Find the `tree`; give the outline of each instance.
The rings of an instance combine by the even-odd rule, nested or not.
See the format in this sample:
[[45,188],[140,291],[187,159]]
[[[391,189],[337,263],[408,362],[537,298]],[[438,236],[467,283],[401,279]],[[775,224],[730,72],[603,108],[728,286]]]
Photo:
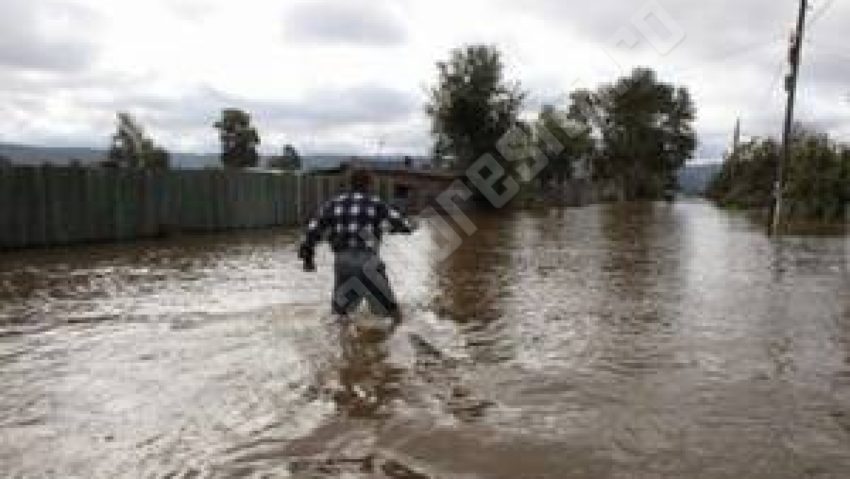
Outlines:
[[775,165],[779,154],[779,146],[777,142],[771,139],[761,139],[755,138],[739,146],[734,155],[730,154],[726,157],[723,167],[710,184],[706,194],[722,206],[728,206],[744,208],[768,208],[772,202],[773,194],[773,181]]
[[[584,124],[570,118],[569,113],[558,109],[552,105],[546,105],[542,108],[535,125],[535,133],[537,147],[545,154],[549,161],[548,166],[541,175],[541,182],[545,183],[553,179],[560,183],[573,176],[576,161],[592,159],[595,150],[595,146],[590,129]],[[545,136],[550,136],[557,140],[557,149],[548,141]]]
[[614,83],[603,85],[595,91],[581,90],[572,93],[568,117],[586,128],[600,139],[599,154],[594,165],[594,172],[598,177],[616,180],[621,186],[627,198],[656,198],[675,183],[675,173],[692,154],[696,146],[696,135],[693,126],[696,110],[688,90],[659,81],[652,69],[637,68],[628,76],[621,78]]
[[135,168],[140,167],[144,137],[144,132],[141,126],[129,113],[123,112],[117,112],[117,132],[113,135],[108,157],[109,162],[116,167]]
[[831,140],[827,134],[809,131],[802,131],[794,138],[791,155],[786,175],[785,196],[788,200],[788,215],[793,218],[803,218],[824,221],[844,220],[850,198],[848,187],[850,183],[850,164],[847,160],[848,147]]
[[437,85],[431,89],[426,111],[432,121],[432,134],[435,140],[435,156],[440,157],[453,156],[458,163],[454,166],[465,168],[484,154],[495,151],[497,143],[509,129],[517,124],[518,115],[525,95],[521,92],[518,83],[507,82],[504,78],[504,67],[500,53],[495,47],[483,45],[473,45],[453,50],[448,61],[437,63],[438,75]]
[[[783,214],[793,219],[815,220],[829,222],[843,219],[847,213],[850,200],[850,146],[834,142],[826,134],[810,131],[797,126],[792,135],[792,148],[784,193],[787,205]],[[780,143],[773,139],[760,139],[756,138],[741,146],[734,155],[728,155],[721,171],[710,185],[708,196],[723,206],[759,209],[766,209],[772,207],[774,170],[780,155]]]
[[117,117],[118,123],[117,132],[113,135],[107,161],[102,164],[106,166],[130,168],[139,168],[162,169],[169,167],[170,155],[166,150],[156,145],[151,139],[146,137],[143,127],[137,122],[133,116],[125,112],[118,112]]
[[0,168],[4,168],[11,167],[12,165],[12,160],[6,156],[0,155]]
[[220,120],[214,123],[214,127],[219,130],[219,135],[222,145],[221,160],[226,167],[256,167],[260,158],[256,148],[260,143],[260,138],[256,129],[251,126],[251,118],[249,114],[239,109],[224,109]]
[[269,167],[274,169],[287,170],[300,170],[302,167],[302,161],[300,156],[296,149],[290,143],[284,146],[282,155],[273,157],[269,161]]
[[156,146],[152,146],[145,150],[146,152],[144,159],[144,164],[146,168],[157,169],[166,169],[170,167],[170,153],[162,147]]

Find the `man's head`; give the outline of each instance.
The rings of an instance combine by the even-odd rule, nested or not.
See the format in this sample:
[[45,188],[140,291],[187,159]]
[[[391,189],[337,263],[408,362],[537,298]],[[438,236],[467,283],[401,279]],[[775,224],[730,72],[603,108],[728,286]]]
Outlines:
[[362,192],[368,192],[371,186],[372,180],[371,176],[368,171],[361,169],[356,169],[351,172],[350,181],[351,189],[355,191]]

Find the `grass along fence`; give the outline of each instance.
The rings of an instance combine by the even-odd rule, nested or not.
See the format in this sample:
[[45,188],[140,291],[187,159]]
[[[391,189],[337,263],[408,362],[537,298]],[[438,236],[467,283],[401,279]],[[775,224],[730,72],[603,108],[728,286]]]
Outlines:
[[[341,177],[302,176],[290,173],[257,172],[229,170],[166,170],[160,171],[66,167],[0,167],[0,249],[23,248],[93,242],[111,242],[163,236],[178,233],[205,233],[231,230],[300,225],[325,200],[345,187],[345,179]],[[388,201],[393,190],[390,180],[383,179],[375,186]]]

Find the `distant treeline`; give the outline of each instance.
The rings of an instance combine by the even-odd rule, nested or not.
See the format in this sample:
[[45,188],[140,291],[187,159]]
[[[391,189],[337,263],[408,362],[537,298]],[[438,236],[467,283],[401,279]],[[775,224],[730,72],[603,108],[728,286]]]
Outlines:
[[[786,172],[784,194],[787,205],[785,212],[789,218],[831,222],[845,219],[850,210],[850,146],[832,140],[825,134],[808,131],[798,127],[793,135],[792,152]],[[766,209],[772,206],[774,195],[774,185],[776,166],[781,154],[781,145],[777,140],[756,138],[741,146],[727,157],[722,169],[710,186],[707,195],[722,206],[753,209]]]

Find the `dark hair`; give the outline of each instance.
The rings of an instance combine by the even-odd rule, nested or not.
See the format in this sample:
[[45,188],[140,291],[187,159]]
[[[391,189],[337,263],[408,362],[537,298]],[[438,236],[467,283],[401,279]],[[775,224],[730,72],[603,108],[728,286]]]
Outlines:
[[368,191],[371,185],[372,181],[371,175],[368,171],[360,169],[356,169],[351,172],[350,179],[350,185],[353,190],[363,192]]

